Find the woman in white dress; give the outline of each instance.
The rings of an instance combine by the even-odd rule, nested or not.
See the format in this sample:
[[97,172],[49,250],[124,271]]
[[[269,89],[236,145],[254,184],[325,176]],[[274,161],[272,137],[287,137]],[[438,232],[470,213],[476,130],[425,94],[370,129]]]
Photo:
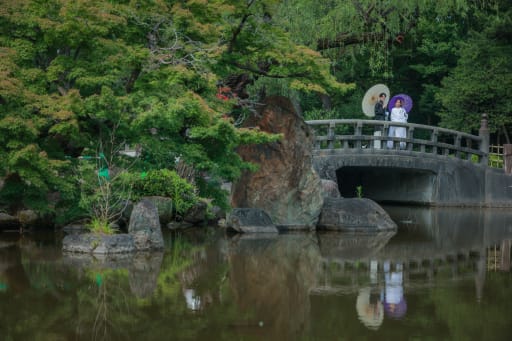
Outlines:
[[[391,122],[396,122],[407,123],[408,115],[406,111],[402,106],[402,100],[397,98],[394,108],[391,110],[390,119]],[[404,127],[390,126],[388,137],[397,137],[406,138],[406,128]],[[392,149],[394,145],[394,141],[391,140],[387,142],[387,148]],[[404,142],[400,142],[400,149],[405,149],[406,143]]]

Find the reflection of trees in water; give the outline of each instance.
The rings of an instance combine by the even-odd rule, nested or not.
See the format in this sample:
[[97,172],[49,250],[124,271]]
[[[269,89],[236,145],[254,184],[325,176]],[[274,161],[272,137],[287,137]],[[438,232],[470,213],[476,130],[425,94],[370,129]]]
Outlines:
[[[26,240],[21,243],[16,243],[7,248],[0,248],[0,268],[8,267],[4,273],[7,277],[7,285],[5,293],[0,301],[0,306],[2,319],[0,325],[0,339],[7,340],[58,339],[63,330],[67,332],[69,325],[63,322],[73,318],[74,310],[74,296],[76,288],[76,272],[64,265],[55,258],[53,252],[49,252],[45,258],[44,247]],[[0,278],[4,277],[0,273]]]
[[157,280],[162,262],[163,252],[140,252],[136,253],[105,255],[77,254],[64,253],[63,263],[76,271],[76,275],[80,278],[76,293],[76,310],[73,324],[74,332],[79,338],[96,340],[119,339],[132,339],[131,333],[137,325],[135,320],[139,317],[142,322],[149,317],[145,316],[135,316],[132,312],[140,312],[141,303],[151,298],[157,286]]
[[82,286],[78,289],[77,296],[77,309],[76,334],[81,338],[95,340],[105,340],[115,338],[122,338],[129,339],[130,337],[125,327],[127,321],[134,319],[129,317],[130,308],[135,302],[128,285],[128,271],[124,269],[107,270],[103,269],[98,271],[92,270],[86,271],[87,285]]
[[21,252],[19,248],[16,244],[5,244],[0,249],[0,291],[12,290],[15,292],[22,292],[29,287],[29,282],[21,262]]
[[158,278],[157,290],[156,294],[158,299],[170,301],[177,305],[180,305],[179,299],[181,295],[182,289],[184,290],[200,273],[198,262],[202,247],[195,246],[179,234],[172,239],[169,252],[165,255]]
[[[110,259],[87,258],[60,256],[58,248],[45,251],[44,243],[26,241],[0,249],[0,279],[8,282],[9,286],[0,303],[2,314],[1,339],[161,339],[163,335],[172,335],[176,339],[209,339],[220,334],[227,339],[255,338],[264,339],[296,339],[308,334],[313,339],[334,339],[340,335],[367,335],[368,329],[358,320],[357,297],[371,282],[371,260],[382,261],[402,250],[419,256],[433,254],[424,250],[453,250],[460,236],[464,245],[472,245],[477,240],[494,240],[501,235],[498,230],[487,230],[479,235],[463,236],[463,227],[423,234],[413,240],[375,237],[365,243],[361,234],[356,237],[345,234],[300,234],[280,235],[267,238],[260,236],[236,236],[230,239],[210,235],[174,238],[164,253],[132,255]],[[474,319],[472,323],[480,327],[477,310],[486,318],[497,320],[497,331],[485,331],[498,339],[507,328],[504,319],[512,313],[503,303],[512,300],[508,273],[487,271],[487,247],[482,247],[479,253],[445,254],[440,258],[409,258],[404,261],[404,294],[410,304],[407,313],[408,324],[428,336],[430,323],[461,338],[468,337],[471,333],[457,328],[469,328],[463,318]],[[388,339],[397,336],[388,327],[379,329],[379,338]],[[436,242],[437,237],[446,238],[447,242]],[[381,269],[378,281],[384,285]],[[374,312],[379,313],[380,306],[376,303]],[[187,306],[187,292],[192,298]],[[391,257],[392,263],[401,259]],[[460,319],[450,315],[459,313]],[[505,245],[499,242],[500,251]],[[98,285],[98,273],[102,277]]]
[[[510,317],[512,313],[512,307],[507,303],[512,301],[512,292],[510,288],[510,275],[502,273],[489,272],[486,277],[486,281],[481,300],[475,301],[474,290],[465,290],[459,286],[446,286],[426,292],[426,297],[423,298],[423,304],[435,307],[429,320],[442,325],[443,329],[447,331],[445,335],[450,335],[450,339],[457,340],[506,340],[510,338]],[[416,321],[420,318],[417,313]]]
[[[109,306],[107,298],[107,283],[98,283],[98,292],[96,300],[97,306],[97,311],[92,328],[93,334],[93,340],[104,340],[108,339],[109,335],[108,327],[113,325],[109,320]],[[97,273],[97,282],[99,281],[98,279],[101,275]]]

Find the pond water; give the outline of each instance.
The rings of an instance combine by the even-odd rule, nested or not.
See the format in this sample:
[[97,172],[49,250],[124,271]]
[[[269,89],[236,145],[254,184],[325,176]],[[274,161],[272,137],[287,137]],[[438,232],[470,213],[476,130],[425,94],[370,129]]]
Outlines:
[[165,251],[105,258],[61,253],[61,233],[20,235],[0,232],[0,340],[364,340],[419,339],[448,340],[509,340],[512,334],[512,277],[510,270],[512,235],[512,212],[504,210],[402,208],[384,207],[399,225],[398,233],[363,234],[319,233],[300,233],[273,235],[229,235],[212,228],[183,231],[179,234],[164,233],[166,244]]

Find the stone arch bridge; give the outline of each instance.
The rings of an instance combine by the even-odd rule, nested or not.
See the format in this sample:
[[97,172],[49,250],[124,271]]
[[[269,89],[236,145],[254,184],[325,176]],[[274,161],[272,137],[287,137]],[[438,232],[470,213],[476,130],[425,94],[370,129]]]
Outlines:
[[[503,169],[492,168],[488,166],[489,136],[485,115],[478,135],[472,135],[457,131],[424,125],[371,120],[319,120],[305,122],[313,129],[315,136],[315,143],[313,151],[313,165],[320,177],[336,181],[343,197],[355,197],[357,193],[381,203],[394,203],[444,206],[512,207],[512,176],[505,174]],[[404,127],[408,130],[405,138],[387,137],[390,125]]]

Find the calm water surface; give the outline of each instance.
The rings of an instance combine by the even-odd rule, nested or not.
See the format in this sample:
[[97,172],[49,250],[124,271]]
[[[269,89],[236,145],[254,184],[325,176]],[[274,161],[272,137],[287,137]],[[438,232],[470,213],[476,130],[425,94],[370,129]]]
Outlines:
[[113,258],[99,258],[61,253],[62,234],[27,234],[21,237],[14,233],[0,232],[0,340],[375,340],[512,340],[512,277],[510,270],[512,235],[512,212],[501,210],[405,208],[385,207],[399,226],[399,233],[361,234],[310,233],[253,236],[227,235],[213,229],[190,230],[177,234],[165,233],[166,245],[164,252],[129,255]]

